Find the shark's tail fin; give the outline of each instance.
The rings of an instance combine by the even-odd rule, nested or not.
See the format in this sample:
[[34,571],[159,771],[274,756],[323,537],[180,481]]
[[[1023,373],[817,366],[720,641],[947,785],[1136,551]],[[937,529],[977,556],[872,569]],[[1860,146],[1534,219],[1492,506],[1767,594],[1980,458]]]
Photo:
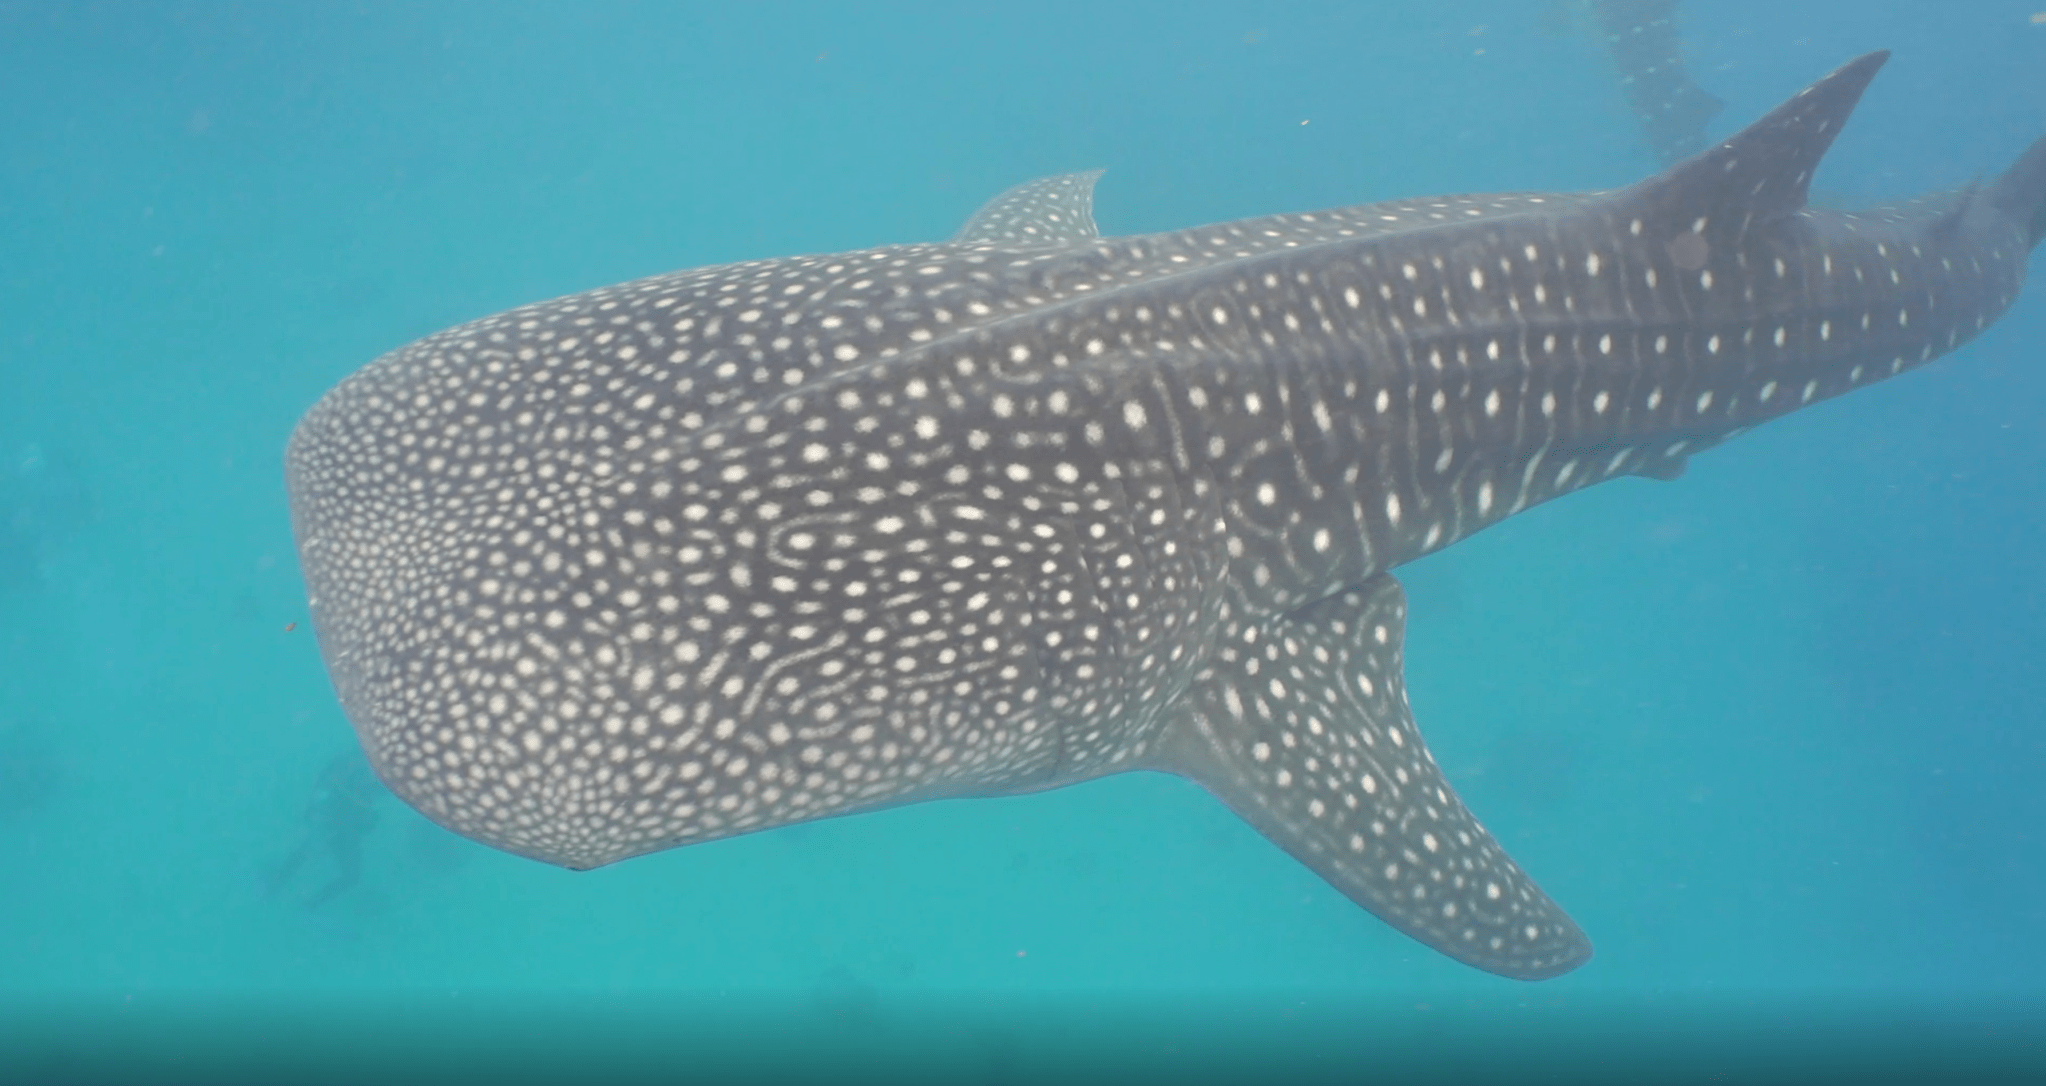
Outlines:
[[2029,242],[2035,246],[2046,236],[2046,137],[2037,141],[2005,172],[1988,188],[1988,198],[1992,204],[2027,227]]

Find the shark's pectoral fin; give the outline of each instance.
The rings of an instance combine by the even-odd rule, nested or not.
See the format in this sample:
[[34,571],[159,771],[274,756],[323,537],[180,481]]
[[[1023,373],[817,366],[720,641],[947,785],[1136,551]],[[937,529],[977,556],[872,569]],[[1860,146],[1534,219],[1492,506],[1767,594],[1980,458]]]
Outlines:
[[1519,869],[1450,789],[1414,727],[1404,689],[1401,663],[1406,599],[1397,581],[1384,573],[1355,588],[1298,610],[1255,631],[1256,637],[1219,646],[1212,665],[1191,691],[1189,710],[1163,752],[1164,766],[1200,782],[1266,835],[1355,901],[1414,938],[1467,964],[1514,979],[1543,979],[1571,970],[1590,958],[1591,945],[1576,924]]
[[1024,183],[1002,192],[977,211],[951,240],[960,244],[1030,247],[1072,244],[1098,239],[1099,233],[1092,215],[1092,190],[1103,171],[1096,170],[1042,178]]

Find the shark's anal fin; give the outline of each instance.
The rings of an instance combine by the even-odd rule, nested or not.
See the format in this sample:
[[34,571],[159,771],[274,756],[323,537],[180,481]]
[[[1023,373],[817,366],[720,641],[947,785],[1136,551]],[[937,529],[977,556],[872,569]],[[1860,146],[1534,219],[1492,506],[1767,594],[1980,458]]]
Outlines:
[[1097,170],[1049,177],[1020,184],[997,195],[972,216],[951,241],[962,244],[1032,247],[1079,243],[1098,239],[1099,233],[1092,215],[1092,189],[1103,171]]
[[1591,945],[1578,926],[1519,869],[1450,789],[1414,727],[1403,684],[1404,593],[1392,576],[1383,573],[1348,591],[1304,607],[1217,647],[1212,666],[1196,683],[1187,712],[1161,753],[1164,766],[1198,782],[1354,901],[1421,942],[1472,966],[1515,979],[1544,979],[1575,969],[1591,956]]

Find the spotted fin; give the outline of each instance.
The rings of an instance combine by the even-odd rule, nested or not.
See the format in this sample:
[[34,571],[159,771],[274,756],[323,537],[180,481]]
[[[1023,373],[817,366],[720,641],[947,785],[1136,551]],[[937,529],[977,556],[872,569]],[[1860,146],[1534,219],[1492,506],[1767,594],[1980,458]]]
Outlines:
[[[1719,230],[1735,232],[1797,212],[1806,206],[1811,177],[1868,85],[1890,55],[1886,50],[1864,55],[1834,71],[1732,137],[1627,190],[1656,209],[1655,216],[1680,221],[1695,215],[1694,232],[1708,235]],[[1691,266],[1678,254],[1678,266]]]
[[1028,247],[1070,244],[1094,240],[1100,236],[1091,211],[1093,186],[1104,171],[1096,170],[1044,178],[1020,184],[996,196],[973,215],[952,240],[961,244]]
[[1217,648],[1212,670],[1199,678],[1187,716],[1163,753],[1167,767],[1202,784],[1263,833],[1363,907],[1421,942],[1472,966],[1515,979],[1541,979],[1567,972],[1590,958],[1592,946],[1576,924],[1520,870],[1454,794],[1415,730],[1403,684],[1404,592],[1391,575],[1379,574],[1360,586],[1290,613]]

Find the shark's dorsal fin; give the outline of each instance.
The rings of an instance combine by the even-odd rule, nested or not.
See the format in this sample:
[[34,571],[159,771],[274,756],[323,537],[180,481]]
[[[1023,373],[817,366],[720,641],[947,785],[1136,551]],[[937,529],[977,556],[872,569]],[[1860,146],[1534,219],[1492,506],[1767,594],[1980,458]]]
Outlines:
[[1890,56],[1887,50],[1866,54],[1834,71],[1732,137],[1628,189],[1626,195],[1649,203],[1658,214],[1707,234],[1707,226],[1732,231],[1794,213],[1806,207],[1811,176],[1876,72]]
[[1404,592],[1391,574],[1379,574],[1350,589],[1223,639],[1199,676],[1154,765],[1195,780],[1341,892],[1405,933],[1460,961],[1510,978],[1541,979],[1572,970],[1591,956],[1591,945],[1579,928],[1505,853],[1450,788],[1414,726],[1403,681]]
[[1000,193],[977,211],[951,240],[961,244],[1027,247],[1069,244],[1090,241],[1100,237],[1091,210],[1093,186],[1104,171],[1096,170],[1048,177],[1027,182]]

